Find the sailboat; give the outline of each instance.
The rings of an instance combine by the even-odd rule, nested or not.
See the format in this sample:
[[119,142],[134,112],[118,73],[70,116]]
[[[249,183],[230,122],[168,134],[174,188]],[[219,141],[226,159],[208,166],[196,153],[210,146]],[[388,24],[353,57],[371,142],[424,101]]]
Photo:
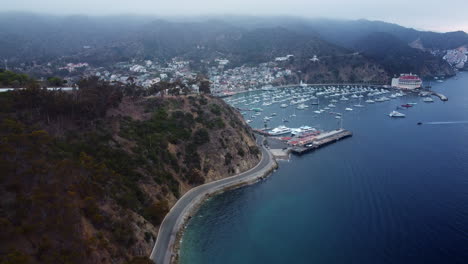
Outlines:
[[363,107],[365,106],[361,104],[361,101],[362,97],[359,97],[359,103],[354,105],[356,107]]

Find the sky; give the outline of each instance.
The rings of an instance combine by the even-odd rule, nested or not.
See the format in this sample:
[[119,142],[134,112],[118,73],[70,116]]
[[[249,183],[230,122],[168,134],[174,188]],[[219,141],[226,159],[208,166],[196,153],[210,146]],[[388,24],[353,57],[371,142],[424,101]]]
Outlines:
[[433,0],[228,0],[102,0],[16,0],[12,1],[0,0],[0,11],[19,11],[65,15],[72,14],[99,15],[132,14],[157,15],[222,15],[226,14],[239,15],[283,15],[305,17],[352,19],[365,19],[386,21],[422,30],[447,31],[463,30],[468,33],[468,0],[447,0],[443,1]]

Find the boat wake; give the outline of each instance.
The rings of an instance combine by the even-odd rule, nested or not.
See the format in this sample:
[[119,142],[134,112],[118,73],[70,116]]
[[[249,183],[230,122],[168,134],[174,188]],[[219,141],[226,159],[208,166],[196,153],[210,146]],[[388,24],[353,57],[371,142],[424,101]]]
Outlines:
[[468,121],[448,121],[444,122],[425,122],[421,124],[433,125],[437,125],[454,124],[468,124]]

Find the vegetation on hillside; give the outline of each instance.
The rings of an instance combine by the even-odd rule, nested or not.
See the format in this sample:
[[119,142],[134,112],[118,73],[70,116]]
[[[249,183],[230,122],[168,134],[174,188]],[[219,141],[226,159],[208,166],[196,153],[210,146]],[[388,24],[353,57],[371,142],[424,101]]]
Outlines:
[[0,87],[13,87],[11,88],[23,87],[27,86],[32,87],[37,85],[36,81],[30,78],[28,75],[24,74],[19,74],[14,72],[1,69],[0,70]]
[[0,220],[2,227],[0,238],[0,263],[149,263],[147,258],[155,241],[158,226],[171,206],[179,196],[193,186],[249,168],[259,160],[259,154],[250,131],[237,113],[219,100],[201,95],[154,97],[128,96],[129,88],[99,81],[95,78],[81,81],[79,90],[71,92],[49,91],[35,87],[0,94],[0,194]]

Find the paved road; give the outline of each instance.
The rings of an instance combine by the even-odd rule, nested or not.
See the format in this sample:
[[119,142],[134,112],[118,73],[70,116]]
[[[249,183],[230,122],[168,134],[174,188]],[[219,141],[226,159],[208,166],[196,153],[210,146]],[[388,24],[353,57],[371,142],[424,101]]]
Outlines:
[[223,188],[264,176],[266,172],[270,170],[275,166],[275,162],[270,152],[262,145],[263,137],[259,136],[257,138],[257,144],[261,146],[262,158],[258,164],[253,168],[243,173],[216,181],[199,186],[192,189],[179,199],[166,216],[161,224],[156,242],[150,257],[157,264],[169,264],[173,254],[172,250],[176,237],[178,231],[184,222],[184,217],[191,212],[191,208],[195,207],[198,204],[204,199],[205,195],[212,193]]

